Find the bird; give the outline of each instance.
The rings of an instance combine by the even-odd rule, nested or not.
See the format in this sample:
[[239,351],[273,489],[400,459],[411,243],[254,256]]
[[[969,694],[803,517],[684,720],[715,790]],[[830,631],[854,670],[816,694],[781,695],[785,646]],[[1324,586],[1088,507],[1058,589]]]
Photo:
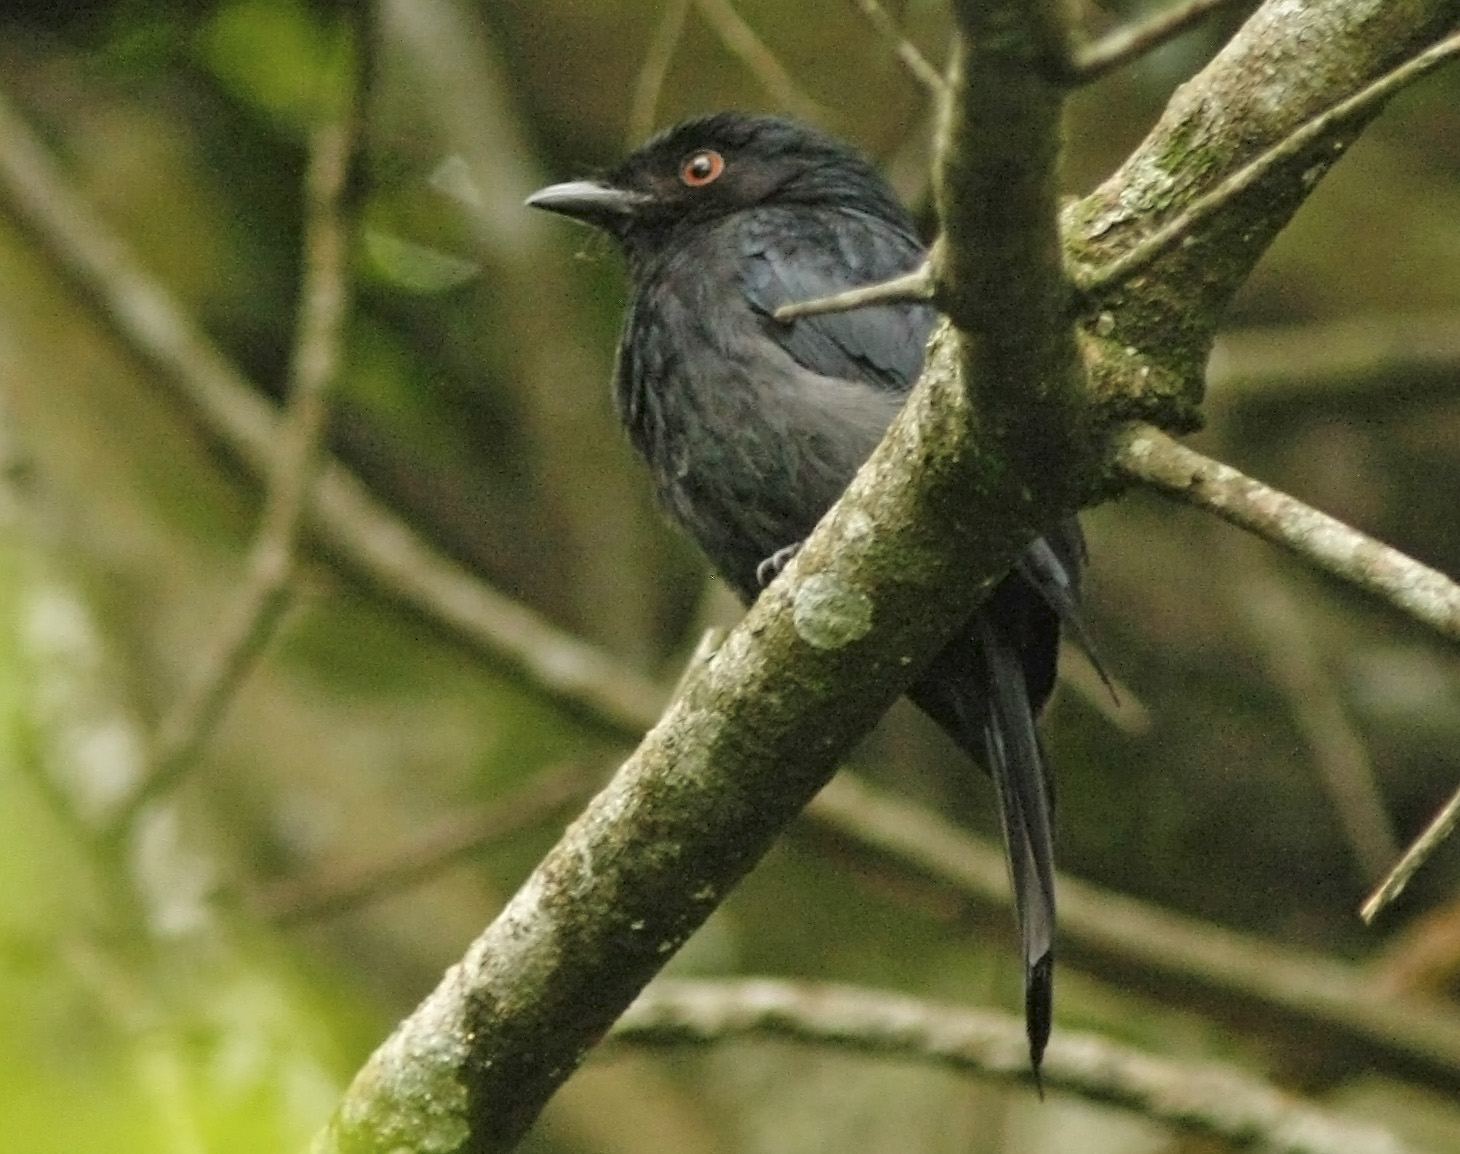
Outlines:
[[[927,301],[896,302],[778,321],[777,309],[893,278],[920,267],[927,254],[910,214],[879,170],[857,150],[805,124],[781,117],[725,112],[690,120],[659,134],[602,176],[551,185],[529,196],[527,204],[607,232],[626,255],[630,290],[614,371],[613,396],[629,440],[648,465],[661,506],[697,543],[713,567],[747,604],[774,578],[877,445],[920,374],[937,313]],[[995,786],[1021,944],[1029,1053],[1036,1086],[1052,1025],[1055,916],[1053,786],[1035,720],[1054,690],[1062,625],[1087,649],[1079,597],[1086,544],[1072,516],[1030,544],[992,594],[918,676],[907,696],[990,774]]]

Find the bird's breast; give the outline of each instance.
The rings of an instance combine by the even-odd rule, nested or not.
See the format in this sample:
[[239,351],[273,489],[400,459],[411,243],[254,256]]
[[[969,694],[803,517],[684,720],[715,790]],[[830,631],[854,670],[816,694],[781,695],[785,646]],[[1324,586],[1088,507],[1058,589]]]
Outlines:
[[882,434],[898,401],[859,385],[811,374],[760,332],[760,320],[748,305],[730,296],[701,291],[645,297],[631,315],[622,343],[617,388],[620,412],[633,442],[650,466],[662,505],[697,541],[720,573],[747,599],[756,593],[755,567],[777,550],[802,539],[839,495]]

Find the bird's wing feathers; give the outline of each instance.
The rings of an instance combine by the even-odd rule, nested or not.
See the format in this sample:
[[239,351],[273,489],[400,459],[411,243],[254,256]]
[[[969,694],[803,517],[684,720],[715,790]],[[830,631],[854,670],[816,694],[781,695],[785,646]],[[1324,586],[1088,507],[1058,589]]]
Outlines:
[[924,251],[915,236],[894,225],[856,212],[817,215],[765,209],[747,215],[739,224],[742,287],[747,301],[765,318],[764,333],[810,372],[901,393],[907,391],[921,370],[927,339],[937,316],[931,306],[879,306],[803,318],[788,323],[775,321],[773,314],[781,305],[822,298],[852,288],[889,279],[919,265]]

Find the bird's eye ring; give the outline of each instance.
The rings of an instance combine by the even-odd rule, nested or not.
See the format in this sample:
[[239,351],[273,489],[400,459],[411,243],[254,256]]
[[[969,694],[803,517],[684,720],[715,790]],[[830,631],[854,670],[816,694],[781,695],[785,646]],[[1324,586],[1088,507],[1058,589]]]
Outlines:
[[705,148],[692,154],[683,163],[680,170],[680,178],[685,185],[692,188],[702,187],[711,183],[721,176],[725,168],[725,161],[719,152]]

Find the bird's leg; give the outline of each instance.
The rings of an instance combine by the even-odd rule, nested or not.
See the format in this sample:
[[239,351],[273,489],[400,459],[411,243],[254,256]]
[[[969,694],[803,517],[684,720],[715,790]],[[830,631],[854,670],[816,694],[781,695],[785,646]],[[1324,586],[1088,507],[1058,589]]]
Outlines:
[[799,550],[802,542],[795,542],[779,549],[770,556],[759,563],[756,570],[756,578],[760,588],[764,589],[785,567]]

